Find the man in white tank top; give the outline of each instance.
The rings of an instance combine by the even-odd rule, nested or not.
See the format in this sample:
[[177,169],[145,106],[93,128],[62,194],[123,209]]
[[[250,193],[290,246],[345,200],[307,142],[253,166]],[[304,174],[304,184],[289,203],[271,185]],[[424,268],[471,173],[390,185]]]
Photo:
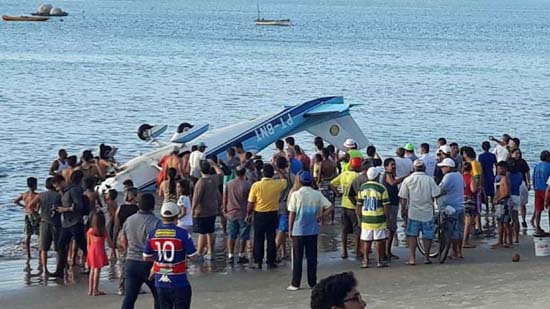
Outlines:
[[51,166],[49,174],[53,176],[57,175],[61,175],[63,171],[64,170],[69,167],[69,165],[67,161],[68,154],[66,150],[61,148],[58,152],[58,159],[54,160]]

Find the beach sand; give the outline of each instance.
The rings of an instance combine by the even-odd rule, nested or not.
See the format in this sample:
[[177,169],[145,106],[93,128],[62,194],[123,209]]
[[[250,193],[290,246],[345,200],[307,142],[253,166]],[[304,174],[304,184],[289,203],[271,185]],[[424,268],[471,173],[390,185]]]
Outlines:
[[[528,236],[522,236],[520,245],[512,249],[489,249],[489,240],[478,240],[476,249],[465,249],[464,261],[448,261],[444,264],[407,266],[402,263],[408,254],[407,248],[395,248],[395,253],[403,258],[392,262],[388,269],[359,269],[359,262],[353,258],[341,260],[337,251],[320,253],[318,274],[320,278],[343,271],[354,271],[359,283],[359,289],[367,300],[369,308],[547,308],[550,296],[546,291],[550,290],[550,257],[535,257],[532,238]],[[192,308],[308,308],[311,290],[306,288],[296,292],[285,291],[290,281],[290,266],[287,261],[275,270],[256,270],[228,266],[222,269],[211,271],[208,264],[200,266],[200,273],[196,266],[194,274],[190,276],[193,291]],[[34,283],[24,288],[21,280],[24,261],[2,261],[0,272],[3,283],[0,287],[0,302],[2,308],[120,308],[122,298],[116,294],[117,280],[102,280],[99,287],[110,294],[99,297],[87,297],[87,276],[78,278],[78,283],[65,286],[55,284],[46,286]],[[152,298],[150,293],[139,296],[136,308],[152,308]],[[514,252],[521,253],[521,261],[513,264],[511,257]],[[305,272],[301,284],[306,285]]]

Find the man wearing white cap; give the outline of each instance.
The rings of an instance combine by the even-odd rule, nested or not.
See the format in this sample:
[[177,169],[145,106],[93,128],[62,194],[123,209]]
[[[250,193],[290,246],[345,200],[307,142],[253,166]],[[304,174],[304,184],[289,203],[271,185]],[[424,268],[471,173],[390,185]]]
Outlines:
[[456,220],[456,224],[451,237],[453,245],[453,253],[449,258],[463,258],[462,253],[462,245],[465,215],[464,200],[464,193],[465,185],[463,177],[461,174],[455,171],[455,161],[450,158],[446,158],[438,164],[442,171],[444,176],[439,186],[441,193],[438,202],[440,208],[443,209],[448,206],[453,207],[456,211],[453,216]]
[[198,255],[192,239],[186,230],[176,225],[180,212],[180,207],[172,202],[167,202],[162,205],[160,213],[162,219],[162,223],[148,235],[143,254],[143,260],[154,262],[152,270],[154,273],[156,287],[161,308],[190,308],[191,298],[192,293],[190,284],[187,277],[187,258],[194,260]]
[[[434,205],[433,200],[440,194],[440,190],[433,178],[425,174],[425,166],[423,161],[419,159],[413,163],[414,172],[402,182],[399,194],[402,209],[402,213],[408,213],[406,232],[410,254],[409,260],[405,263],[408,265],[416,265],[416,257],[417,237],[422,230],[425,250],[429,253],[435,230],[433,218],[434,214]],[[431,264],[429,255],[425,255],[425,264]]]
[[[451,158],[451,147],[447,145],[444,145],[440,146],[437,152],[437,163],[443,162],[442,161],[446,158]],[[436,165],[434,172],[434,178],[436,182],[436,185],[440,183],[443,177],[443,174],[440,167]]]
[[390,202],[387,190],[384,185],[380,184],[377,180],[383,168],[379,167],[372,167],[367,170],[367,175],[368,181],[362,185],[357,195],[357,208],[361,210],[361,241],[363,241],[363,261],[360,268],[368,268],[368,252],[373,240],[375,242],[377,251],[377,267],[388,267],[383,261],[385,254],[385,240],[387,239]]

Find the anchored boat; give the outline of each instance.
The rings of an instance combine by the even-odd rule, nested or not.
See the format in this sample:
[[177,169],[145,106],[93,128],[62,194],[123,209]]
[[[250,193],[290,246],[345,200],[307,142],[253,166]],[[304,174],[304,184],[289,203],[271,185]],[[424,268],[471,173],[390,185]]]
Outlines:
[[255,19],[255,24],[258,26],[289,26],[290,24],[290,19],[283,19],[277,20],[267,19],[261,18],[260,8],[259,4],[259,0],[257,3],[257,10],[258,16],[256,20]]
[[41,22],[46,21],[50,18],[46,17],[28,16],[13,16],[3,15],[2,18],[5,21],[18,21],[37,22]]

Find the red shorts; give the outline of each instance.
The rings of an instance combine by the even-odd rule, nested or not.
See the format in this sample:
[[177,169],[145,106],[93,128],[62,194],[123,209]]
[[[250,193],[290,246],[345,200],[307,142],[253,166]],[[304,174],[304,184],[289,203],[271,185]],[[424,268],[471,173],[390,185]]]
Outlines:
[[544,210],[545,198],[545,190],[535,190],[535,201],[534,205],[535,211],[541,212]]

